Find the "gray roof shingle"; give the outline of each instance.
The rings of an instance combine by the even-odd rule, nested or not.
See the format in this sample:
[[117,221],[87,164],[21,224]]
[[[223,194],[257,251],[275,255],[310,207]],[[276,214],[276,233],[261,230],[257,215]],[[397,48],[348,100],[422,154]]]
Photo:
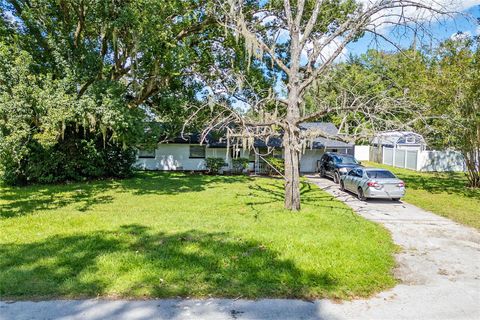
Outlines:
[[[306,130],[316,130],[323,131],[326,135],[331,136],[338,136],[338,129],[333,123],[327,122],[309,122],[307,123],[302,123],[299,125],[301,129]],[[330,148],[347,148],[355,146],[350,143],[345,142],[339,139],[328,138],[324,137],[318,137],[313,140],[313,148],[321,148],[325,147]]]
[[[299,125],[302,130],[319,130],[329,136],[338,136],[338,130],[333,123],[323,122],[310,122],[306,123],[303,123]],[[333,138],[318,137],[312,140],[313,144],[312,149],[333,148],[346,148],[353,147],[353,145]],[[282,141],[281,137],[270,138],[267,144],[261,139],[255,139],[254,143],[255,147],[267,147],[282,148]],[[174,143],[188,143],[195,144],[200,143],[200,136],[198,133],[188,134],[185,138],[178,137],[170,141]],[[211,136],[207,136],[204,142],[211,147],[216,148],[224,148],[228,145],[224,139],[219,140]]]

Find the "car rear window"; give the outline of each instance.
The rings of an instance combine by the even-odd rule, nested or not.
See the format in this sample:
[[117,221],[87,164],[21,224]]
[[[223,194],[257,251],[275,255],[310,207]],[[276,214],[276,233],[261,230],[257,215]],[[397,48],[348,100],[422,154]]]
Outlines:
[[396,178],[394,174],[389,171],[383,170],[371,170],[367,171],[367,177],[375,179]]

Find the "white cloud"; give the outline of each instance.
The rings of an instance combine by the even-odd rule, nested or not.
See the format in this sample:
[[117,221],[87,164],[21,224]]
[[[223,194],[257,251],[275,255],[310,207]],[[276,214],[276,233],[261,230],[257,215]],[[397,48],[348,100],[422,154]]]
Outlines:
[[[437,8],[448,8],[454,11],[464,11],[476,5],[480,5],[480,0],[426,0],[422,1],[418,0],[416,1],[420,4],[426,5],[433,6]],[[361,3],[367,6],[371,6],[377,4],[382,1],[376,0],[357,0],[357,2]]]
[[[333,41],[327,44],[322,50],[320,55],[315,62],[315,65],[318,66],[334,55],[339,46],[341,42],[341,39],[336,39],[339,41]],[[304,49],[301,54],[301,65],[306,65],[309,60],[309,55],[313,54],[312,50],[314,45],[310,42],[311,43],[307,43]],[[343,48],[339,55],[335,59],[336,62],[345,61],[348,56],[348,52],[347,48]]]
[[[379,33],[385,34],[392,27],[399,24],[408,24],[419,23],[427,25],[430,22],[435,23],[451,19],[457,13],[463,12],[468,9],[476,5],[480,5],[480,0],[413,0],[408,2],[412,5],[402,8],[386,9],[379,12],[372,18],[373,22],[370,26],[369,30],[374,30]],[[380,0],[358,0],[358,2],[362,3],[366,9],[376,6],[382,1]],[[419,6],[428,7],[434,10],[423,9],[415,6],[414,3],[418,3]],[[439,12],[448,12],[448,15],[444,15]]]
[[[431,24],[439,23],[455,17],[451,15],[442,15],[434,10],[445,12],[447,11],[453,13],[462,12],[476,5],[480,5],[480,0],[409,0],[404,2],[411,5],[403,8],[387,9],[381,11],[372,17],[373,22],[370,25],[368,29],[385,37],[395,43],[400,42],[396,38],[403,35],[399,34],[390,34],[394,27],[400,25],[405,24],[412,28],[415,23],[415,28],[419,33],[419,38],[423,37],[426,39],[433,37],[430,33],[431,29]],[[316,60],[315,65],[319,65],[333,55],[338,48],[338,44],[332,40],[322,51],[321,57]],[[263,12],[254,16],[261,24],[265,25],[274,23],[277,18],[269,12]],[[289,32],[284,29],[277,29],[276,34],[269,34],[270,37],[276,38],[278,43],[282,43],[289,40]],[[309,56],[313,47],[313,43],[308,43],[301,54],[301,64],[306,65]],[[371,7],[380,5],[384,0],[358,0],[356,1],[364,5],[364,11]],[[345,47],[336,59],[337,62],[345,60],[348,55],[348,51]],[[422,9],[413,5],[418,2],[419,6],[430,7],[436,10]],[[480,27],[477,27],[477,34],[480,34]],[[342,39],[337,39],[340,43]]]
[[[456,0],[460,2],[457,6],[460,11],[463,11],[468,9],[476,5],[480,5],[480,0],[464,0],[462,1]],[[444,0],[444,2],[448,2],[446,1]]]
[[472,35],[471,32],[467,31],[463,32],[457,33],[452,34],[450,38],[453,40],[458,40],[458,41],[470,39]]

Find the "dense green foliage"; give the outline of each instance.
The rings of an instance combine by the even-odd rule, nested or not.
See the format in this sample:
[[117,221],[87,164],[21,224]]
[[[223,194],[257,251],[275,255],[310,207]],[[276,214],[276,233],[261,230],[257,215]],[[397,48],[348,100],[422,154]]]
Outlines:
[[453,148],[461,151],[466,161],[468,181],[470,186],[480,188],[480,52],[479,37],[474,40],[464,37],[447,41],[436,50],[436,55],[428,74],[430,84],[428,94],[429,115],[434,118],[427,123],[435,129],[430,141],[435,140],[435,145],[445,148]]
[[[114,2],[96,1],[67,1],[43,0],[34,2],[21,0],[1,0],[0,8],[0,172],[6,182],[54,182],[106,176],[123,176],[128,173],[124,169],[131,160],[131,147],[155,144],[159,139],[178,134],[190,112],[188,107],[196,104],[198,85],[191,75],[202,70],[212,58],[208,50],[209,43],[201,40],[209,37],[207,30],[213,23],[202,12],[206,5],[187,0],[156,1],[152,0]],[[192,128],[203,120],[200,112],[197,123],[192,123]],[[162,126],[150,126],[154,122],[163,122]],[[61,161],[74,161],[67,165]],[[108,170],[116,167],[121,170]]]
[[[291,76],[280,65],[300,68],[291,74],[304,73],[307,78],[313,73],[315,59],[305,65],[291,56],[292,38],[278,39],[272,36],[287,19],[283,1],[240,1],[242,16],[254,33],[244,35],[219,26],[218,21],[229,21],[228,15],[216,1],[177,0],[149,0],[110,2],[98,0],[85,1],[45,0],[0,0],[0,170],[8,180],[43,181],[50,179],[23,176],[36,170],[26,170],[24,164],[49,158],[33,154],[39,150],[66,152],[73,149],[57,146],[63,143],[65,132],[75,133],[73,139],[94,147],[97,154],[103,153],[97,148],[110,145],[114,148],[153,145],[160,139],[177,135],[189,118],[189,129],[197,129],[207,123],[213,125],[232,120],[211,101],[206,104],[206,86],[225,94],[215,94],[216,102],[257,101],[273,96],[272,87],[279,83],[287,84]],[[479,154],[480,128],[478,47],[475,40],[457,37],[430,51],[411,49],[401,53],[389,53],[373,51],[334,66],[331,73],[317,77],[318,83],[303,97],[303,88],[293,100],[299,115],[305,120],[321,106],[338,104],[338,97],[348,97],[342,103],[347,105],[358,100],[366,104],[362,110],[341,121],[347,111],[327,112],[321,120],[345,123],[347,133],[359,130],[359,123],[371,123],[371,129],[389,129],[394,123],[409,124],[418,114],[427,120],[412,126],[425,135],[433,148],[453,148],[461,150],[467,160],[470,185],[480,186]],[[347,20],[363,10],[357,1],[322,1],[318,9],[319,14],[311,30],[307,24],[317,1],[304,1],[304,7],[291,3],[292,13],[300,12],[297,30],[310,30],[307,38],[320,40],[333,33]],[[260,109],[254,107],[246,113],[253,120],[258,121],[272,113],[280,120],[286,115],[286,99],[277,99],[279,103],[268,103]],[[385,103],[385,97],[401,106],[381,113],[368,113],[368,107]],[[258,18],[262,11],[277,16],[279,20],[261,23]],[[251,39],[254,34],[276,53],[272,56]],[[362,35],[361,27],[351,35],[351,42]],[[83,169],[74,174],[86,178],[97,174],[82,174]],[[149,126],[154,122],[164,123],[161,127]],[[65,158],[72,159],[74,154],[61,154]],[[284,87],[297,86],[297,80]],[[408,107],[400,103],[408,100]],[[70,177],[70,172],[59,176]],[[211,108],[197,109],[207,105]]]
[[285,169],[284,159],[272,156],[270,156],[265,158],[266,163],[267,163],[266,167],[267,173],[268,175],[275,176],[281,174],[283,174]]
[[[355,105],[355,100],[363,102],[367,108],[383,103],[399,104],[398,109],[390,105],[384,107],[390,111],[386,118],[390,118],[392,123],[402,123],[405,128],[410,128],[424,135],[430,148],[439,150],[452,149],[460,151],[466,160],[468,170],[467,175],[470,186],[480,187],[480,66],[479,62],[480,48],[477,39],[470,39],[465,35],[461,35],[456,38],[447,40],[437,47],[427,51],[411,49],[401,53],[386,53],[372,50],[358,57],[353,57],[348,61],[333,68],[330,81],[319,82],[309,93],[306,100],[306,108],[314,108],[320,96],[325,103],[333,105],[345,96],[349,97],[348,101],[343,103]],[[369,128],[377,131],[386,130],[375,119],[380,114],[352,113],[343,126],[351,133],[356,132],[360,124],[370,120],[375,127]],[[326,119],[339,124],[342,118],[332,115]]]
[[[23,177],[32,170],[26,170],[22,164],[45,160],[49,157],[33,154],[41,149],[61,154],[60,158],[73,159],[75,154],[62,154],[75,150],[63,146],[65,131],[74,132],[72,139],[94,148],[94,154],[109,153],[98,148],[104,145],[124,148],[136,146],[143,148],[151,147],[160,140],[177,136],[189,119],[185,130],[195,131],[215,113],[215,106],[198,112],[197,107],[207,99],[202,91],[207,83],[218,83],[219,76],[231,67],[244,74],[256,88],[270,88],[271,82],[256,65],[246,69],[246,50],[242,41],[237,41],[233,35],[220,28],[212,16],[213,2],[192,0],[88,1],[41,0],[33,2],[25,0],[0,0],[0,170],[8,180],[49,181],[44,177]],[[87,170],[79,169],[74,175],[83,178],[95,176],[100,172],[84,174]],[[71,173],[59,172],[57,181],[64,181],[64,177],[72,177]],[[223,77],[220,85],[232,85],[230,77]],[[93,168],[97,166],[96,157],[88,157]],[[37,167],[50,164],[36,163]],[[151,125],[159,122],[163,125]]]
[[393,286],[395,282],[391,272],[395,248],[389,234],[385,229],[354,214],[346,205],[337,201],[314,185],[303,183],[304,206],[301,216],[283,209],[282,180],[263,178],[254,179],[244,176],[217,176],[174,173],[141,173],[131,179],[100,181],[62,185],[0,189],[0,296],[4,299],[28,299],[104,297],[119,298],[233,297],[258,298],[268,297],[305,298],[350,298],[366,296]]
[[134,161],[132,149],[127,146],[127,141],[134,141],[135,135],[141,136],[144,113],[138,109],[130,109],[122,102],[116,86],[107,86],[98,92],[78,98],[72,83],[67,79],[56,79],[50,74],[39,74],[33,71],[36,64],[27,52],[16,47],[0,43],[0,171],[5,182],[16,184],[38,182],[46,183],[106,176],[127,176],[130,171],[129,167]]
[[205,165],[209,173],[214,174],[218,174],[222,167],[226,166],[225,160],[223,158],[219,158],[207,157],[205,160]]
[[232,161],[232,169],[233,173],[243,173],[245,169],[248,169],[249,165],[249,159],[247,158],[233,158]]
[[[342,131],[352,135],[357,135],[363,138],[367,138],[376,132],[386,130],[405,129],[416,124],[423,125],[423,123],[412,121],[425,117],[428,107],[425,103],[428,99],[428,92],[422,91],[428,83],[427,68],[427,58],[418,51],[414,50],[406,50],[400,53],[391,53],[374,50],[370,50],[359,56],[351,56],[349,60],[334,66],[327,77],[318,81],[309,91],[306,97],[306,109],[315,110],[319,101],[334,108],[344,104],[345,111],[337,113],[330,113],[323,117],[322,121],[331,121],[339,125],[343,124]],[[348,110],[351,106],[352,110]]]
[[74,134],[67,134],[61,142],[50,146],[46,147],[34,140],[29,142],[26,146],[27,156],[22,159],[19,164],[9,168],[10,163],[6,162],[5,174],[3,178],[5,183],[18,185],[34,183],[55,183],[67,181],[78,181],[106,177],[111,177],[124,178],[130,176],[133,172],[133,164],[136,159],[136,150],[130,147],[124,147],[120,144],[108,141],[104,146],[103,141],[100,137],[94,138],[80,138]]

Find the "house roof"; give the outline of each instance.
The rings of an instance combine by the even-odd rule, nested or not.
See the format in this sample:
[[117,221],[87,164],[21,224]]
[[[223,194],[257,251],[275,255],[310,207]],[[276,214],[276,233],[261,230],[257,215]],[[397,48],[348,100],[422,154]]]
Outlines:
[[[333,123],[327,122],[309,122],[307,123],[301,123],[300,128],[304,130],[314,130],[324,134],[329,137],[318,137],[313,139],[313,148],[318,149],[326,147],[327,148],[346,148],[353,147],[354,145],[341,140],[338,133],[338,129]],[[330,137],[339,137],[339,139],[334,139]]]
[[[333,148],[344,148],[353,147],[353,144],[347,143],[330,137],[338,136],[338,130],[333,123],[317,122],[301,123],[299,126],[301,130],[316,130],[320,133],[329,136],[329,138],[319,137],[312,139],[312,149]],[[218,137],[218,135],[209,134],[204,140],[203,143],[207,144],[211,148],[227,148],[227,142],[225,137]],[[267,142],[262,139],[255,139],[254,146],[260,148],[265,147],[282,148],[282,137],[272,137]],[[180,138],[180,136],[170,140],[169,143],[180,143],[199,144],[201,141],[201,137],[199,133],[192,133]]]
[[329,135],[330,135],[334,136],[338,134],[338,129],[333,123],[327,122],[309,122],[305,123],[302,123],[299,125],[301,129],[312,129],[319,130],[323,131]]

